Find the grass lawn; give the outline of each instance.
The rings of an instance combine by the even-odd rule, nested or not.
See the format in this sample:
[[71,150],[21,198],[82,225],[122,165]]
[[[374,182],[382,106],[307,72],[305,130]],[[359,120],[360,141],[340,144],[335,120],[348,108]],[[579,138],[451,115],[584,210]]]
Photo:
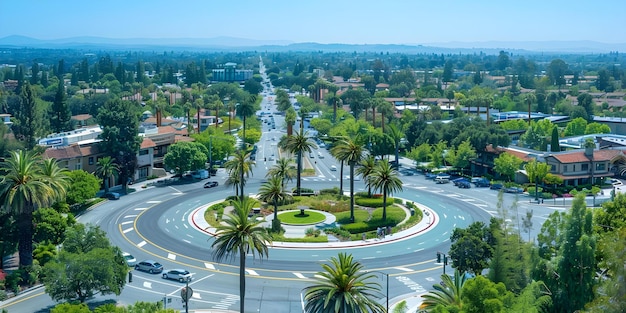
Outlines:
[[300,211],[292,211],[280,214],[278,216],[281,223],[295,225],[306,225],[318,223],[324,221],[326,218],[324,214],[309,210],[304,210],[304,216],[300,215]]

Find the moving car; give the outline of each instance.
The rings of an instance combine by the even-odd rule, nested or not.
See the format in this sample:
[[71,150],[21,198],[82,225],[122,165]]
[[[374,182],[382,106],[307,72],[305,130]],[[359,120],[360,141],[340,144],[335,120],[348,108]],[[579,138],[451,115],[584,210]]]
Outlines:
[[136,266],[137,262],[137,261],[134,256],[129,253],[125,252],[122,252],[122,255],[125,260],[125,261],[129,267],[133,267]]
[[331,171],[337,171],[337,167],[335,165],[331,165],[330,168]]
[[170,269],[162,274],[162,278],[165,279],[176,280],[182,283],[183,282],[188,282],[192,280],[192,275],[189,271],[182,269]]
[[135,265],[135,269],[138,270],[147,272],[151,274],[156,273],[161,273],[163,270],[163,266],[159,263],[155,261],[151,260],[145,260],[141,262],[140,262]]
[[520,194],[524,192],[524,189],[519,187],[506,187],[508,188],[504,188],[504,192],[509,193],[511,193]]
[[116,192],[107,192],[109,193],[105,193],[102,197],[110,200],[118,200],[120,198],[120,194]]
[[491,184],[490,189],[495,190],[499,190],[504,188],[503,184],[497,183],[495,184]]
[[204,188],[209,188],[216,187],[220,184],[216,181],[210,181],[204,184]]

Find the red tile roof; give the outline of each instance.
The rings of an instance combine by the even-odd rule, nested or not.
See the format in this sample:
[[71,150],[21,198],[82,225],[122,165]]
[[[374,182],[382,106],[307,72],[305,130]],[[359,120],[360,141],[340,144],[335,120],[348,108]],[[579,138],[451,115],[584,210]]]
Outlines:
[[89,119],[93,117],[89,114],[79,114],[71,117],[71,119],[79,121],[84,121]]
[[57,148],[49,148],[44,152],[45,158],[53,158],[59,160],[77,158],[82,156],[79,146],[75,145],[70,145],[72,146],[68,146]]
[[[589,158],[584,154],[584,151],[575,151],[573,152],[551,155],[556,159],[562,164],[588,162]],[[593,161],[610,161],[615,157],[619,155],[623,155],[622,150],[594,150],[593,157]]]
[[143,140],[140,147],[142,149],[147,149],[152,147],[156,147],[156,144],[150,138],[144,137],[143,136]]

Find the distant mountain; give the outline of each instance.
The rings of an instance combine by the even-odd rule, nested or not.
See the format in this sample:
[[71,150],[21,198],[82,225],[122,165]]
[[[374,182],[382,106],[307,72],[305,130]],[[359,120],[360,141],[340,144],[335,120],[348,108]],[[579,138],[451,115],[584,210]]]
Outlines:
[[474,53],[496,54],[503,50],[518,54],[551,53],[605,53],[611,51],[626,51],[626,43],[617,43],[613,44],[588,41],[548,41],[512,42],[489,41],[481,42],[455,42],[423,44],[323,44],[311,42],[297,43],[280,40],[259,40],[229,37],[199,38],[132,38],[128,39],[95,37],[75,37],[59,39],[43,40],[22,36],[13,35],[0,39],[0,47],[9,48],[18,48],[22,47],[37,48],[60,49],[72,48],[77,49],[117,49],[124,50],[159,49],[227,51],[256,50],[276,52],[297,51],[327,51],[350,52],[429,53],[461,53],[465,54]]

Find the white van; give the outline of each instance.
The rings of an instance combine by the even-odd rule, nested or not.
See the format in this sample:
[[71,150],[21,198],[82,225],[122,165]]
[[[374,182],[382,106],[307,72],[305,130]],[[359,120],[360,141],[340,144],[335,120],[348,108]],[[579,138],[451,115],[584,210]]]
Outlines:
[[443,177],[440,176],[436,177],[434,181],[438,184],[442,184],[449,183],[449,181],[450,181],[448,177]]

